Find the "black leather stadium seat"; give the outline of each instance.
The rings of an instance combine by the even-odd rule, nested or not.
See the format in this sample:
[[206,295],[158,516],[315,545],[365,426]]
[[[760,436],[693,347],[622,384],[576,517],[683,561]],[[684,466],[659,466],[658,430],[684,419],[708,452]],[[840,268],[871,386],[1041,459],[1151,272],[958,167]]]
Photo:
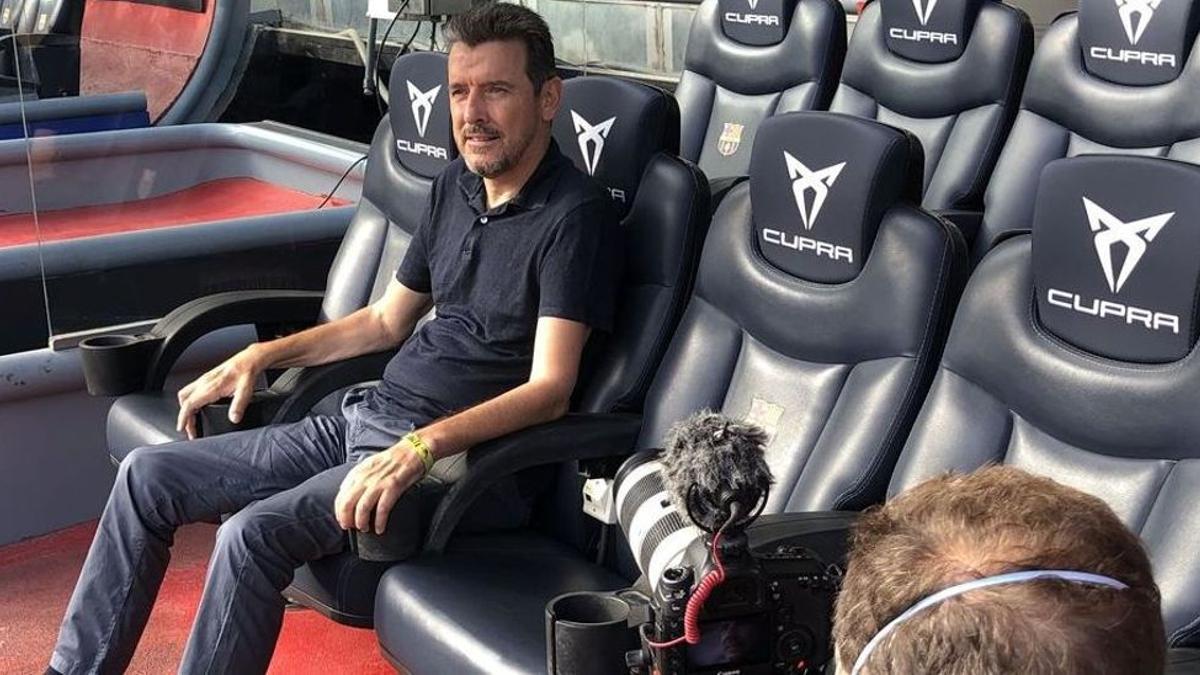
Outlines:
[[[955,228],[919,209],[922,155],[914,136],[875,122],[821,113],[792,113],[766,120],[755,142],[750,181],[734,188],[718,209],[702,255],[696,289],[650,390],[637,449],[660,446],[669,425],[704,407],[759,421],[771,436],[767,451],[776,479],[766,510],[858,509],[881,498],[893,465],[934,369],[958,275],[965,265],[966,249]],[[533,532],[464,538],[443,555],[431,555],[396,566],[383,577],[376,603],[376,629],[386,654],[413,673],[541,673],[545,663],[543,605],[562,591],[620,586],[623,579]]]
[[[640,410],[645,392],[678,321],[691,288],[700,247],[709,219],[708,187],[700,170],[676,157],[679,117],[675,101],[662,90],[613,78],[589,77],[566,81],[562,104],[553,131],[562,152],[607,186],[622,217],[626,248],[626,265],[622,283],[616,327],[586,359],[572,410],[579,412],[602,413]],[[372,624],[376,585],[387,566],[361,560],[350,551],[313,562],[299,569],[288,595],[346,624],[368,626]],[[550,489],[554,476],[539,472],[530,490]],[[458,456],[461,469],[472,465],[471,452]]]
[[1196,291],[1200,276],[1200,169],[1190,164],[1150,158],[1099,156],[1050,162],[1039,187],[1032,232],[1003,242],[984,258],[967,287],[938,374],[893,476],[889,490],[893,494],[946,470],[969,471],[990,462],[1013,465],[1089,492],[1106,501],[1147,546],[1161,592],[1170,646],[1200,648],[1200,508],[1194,498],[1200,488],[1200,416],[1200,363],[1195,352],[1197,329]]
[[854,29],[840,83],[829,110],[875,119],[910,131],[920,139],[925,153],[925,191],[923,205],[930,210],[981,210],[983,193],[1014,118],[1033,48],[1033,28],[1027,16],[1019,9],[991,0],[878,0],[865,8]]
[[1119,3],[1112,0],[1079,0],[1079,11],[1059,18],[1043,36],[1032,62],[1019,114],[987,188],[983,223],[973,251],[977,259],[1009,233],[1029,231],[1033,213],[1033,197],[1042,168],[1054,159],[1099,153],[1163,156],[1195,163],[1200,157],[1200,58],[1194,53],[1199,15],[1195,0]]
[[699,7],[689,32],[682,76],[676,91],[682,118],[681,155],[698,163],[711,180],[747,175],[750,164],[750,152],[759,126],[766,117],[782,112],[826,109],[836,86],[846,49],[845,12],[837,0],[705,0]]
[[[392,90],[398,93],[396,108],[380,122],[371,145],[361,199],[329,273],[327,286],[319,311],[303,319],[310,323],[344,317],[381,296],[404,254],[428,196],[432,180],[457,154],[451,134],[448,98],[446,94],[446,57],[442,53],[414,53],[397,60],[391,75]],[[107,430],[108,452],[118,462],[136,447],[179,440],[183,437],[174,429],[178,408],[175,392],[161,390],[169,363],[151,381],[147,391],[121,396],[109,411]]]

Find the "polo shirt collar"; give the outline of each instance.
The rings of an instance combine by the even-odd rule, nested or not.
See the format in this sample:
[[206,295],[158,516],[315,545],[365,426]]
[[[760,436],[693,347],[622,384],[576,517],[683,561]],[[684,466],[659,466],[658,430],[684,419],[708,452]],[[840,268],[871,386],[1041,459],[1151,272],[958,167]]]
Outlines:
[[[538,165],[522,187],[509,201],[493,211],[504,214],[510,206],[527,210],[535,210],[545,206],[557,181],[562,164],[568,161],[561,152],[555,140],[551,138],[549,146]],[[486,196],[482,177],[466,168],[459,176],[458,183],[463,194],[472,208],[478,213],[487,213]]]

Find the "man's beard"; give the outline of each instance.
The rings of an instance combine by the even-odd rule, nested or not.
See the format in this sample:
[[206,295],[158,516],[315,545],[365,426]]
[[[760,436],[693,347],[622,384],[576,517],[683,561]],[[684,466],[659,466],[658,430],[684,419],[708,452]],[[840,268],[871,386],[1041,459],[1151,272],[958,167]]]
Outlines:
[[[471,160],[464,156],[470,170],[483,178],[492,179],[505,173],[514,167],[532,143],[534,135],[532,131],[519,139],[511,146],[501,143],[499,156],[489,160],[484,160],[480,163],[476,160]],[[496,130],[485,127],[472,126],[464,130],[464,139],[467,135],[479,133],[496,135]]]

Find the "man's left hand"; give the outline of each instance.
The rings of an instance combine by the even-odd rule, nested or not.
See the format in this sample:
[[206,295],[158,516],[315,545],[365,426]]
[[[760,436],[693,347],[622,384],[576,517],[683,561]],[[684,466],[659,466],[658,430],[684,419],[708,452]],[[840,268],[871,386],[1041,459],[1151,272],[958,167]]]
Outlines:
[[424,469],[421,459],[405,440],[397,444],[360,461],[344,478],[335,501],[335,515],[340,526],[347,530],[368,531],[374,514],[374,529],[377,534],[382,534],[386,528],[389,513],[402,494],[423,477]]

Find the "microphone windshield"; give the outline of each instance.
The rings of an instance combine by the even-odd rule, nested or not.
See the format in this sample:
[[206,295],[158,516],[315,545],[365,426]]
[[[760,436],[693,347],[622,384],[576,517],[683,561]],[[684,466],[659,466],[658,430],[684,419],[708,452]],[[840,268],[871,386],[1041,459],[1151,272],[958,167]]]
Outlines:
[[672,427],[668,433],[665,450],[661,460],[663,467],[663,483],[672,504],[681,514],[688,514],[697,526],[713,533],[729,521],[733,504],[737,502],[739,524],[744,525],[755,516],[773,480],[763,452],[767,437],[760,427],[707,410],[702,410]]

